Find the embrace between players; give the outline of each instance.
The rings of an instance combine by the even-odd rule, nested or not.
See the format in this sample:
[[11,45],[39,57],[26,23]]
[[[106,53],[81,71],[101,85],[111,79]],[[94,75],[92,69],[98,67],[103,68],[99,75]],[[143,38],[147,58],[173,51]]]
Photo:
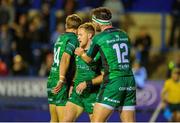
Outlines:
[[[69,15],[66,19],[66,25],[65,23],[66,32],[59,36],[54,46],[54,60],[51,69],[47,84],[49,108],[51,117],[51,122],[74,122],[81,114],[84,111],[88,113],[91,122],[105,122],[114,110],[118,110],[121,121],[126,122],[135,122],[136,89],[135,82],[131,68],[130,59],[130,41],[128,35],[123,31],[119,29],[113,27],[111,23],[111,19],[112,15],[110,10],[104,7],[100,7],[92,10],[92,23],[88,22],[83,24],[81,19],[77,14]],[[95,34],[96,30],[101,30],[101,33]]]

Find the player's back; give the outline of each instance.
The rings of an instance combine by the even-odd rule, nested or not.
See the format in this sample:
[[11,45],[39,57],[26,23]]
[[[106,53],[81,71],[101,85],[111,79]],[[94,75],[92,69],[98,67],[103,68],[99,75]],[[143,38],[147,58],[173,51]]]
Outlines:
[[125,32],[118,29],[113,28],[109,28],[95,36],[93,40],[99,49],[101,55],[102,61],[103,66],[105,71],[105,76],[111,79],[116,77],[123,76],[129,76],[133,75],[131,68],[130,59],[130,43],[128,35]]
[[51,77],[55,77],[59,78],[59,69],[60,61],[64,52],[66,52],[72,56],[70,62],[70,66],[72,66],[72,64],[74,61],[74,49],[78,46],[78,42],[77,37],[74,33],[71,33],[67,32],[69,33],[65,33],[61,35],[60,35],[55,43],[54,48],[54,56],[53,63],[51,69],[50,75]]

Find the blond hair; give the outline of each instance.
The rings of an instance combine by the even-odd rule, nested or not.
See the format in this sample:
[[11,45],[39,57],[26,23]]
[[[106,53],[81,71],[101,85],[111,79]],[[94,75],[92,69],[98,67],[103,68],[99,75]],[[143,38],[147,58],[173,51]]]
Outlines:
[[76,14],[71,14],[73,15],[69,15],[66,19],[66,28],[69,29],[78,29],[78,28],[81,24],[82,23],[82,19]]
[[85,23],[81,25],[80,25],[78,29],[82,28],[86,30],[84,31],[88,31],[87,32],[92,34],[93,36],[95,33],[95,29],[94,25],[90,22],[87,22]]

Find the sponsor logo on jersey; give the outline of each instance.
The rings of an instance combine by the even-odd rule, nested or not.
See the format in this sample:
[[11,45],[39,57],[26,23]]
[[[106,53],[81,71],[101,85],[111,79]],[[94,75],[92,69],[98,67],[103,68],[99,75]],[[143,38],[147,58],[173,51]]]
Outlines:
[[104,101],[107,101],[115,103],[120,103],[120,101],[119,100],[115,100],[107,97],[104,97]]
[[132,91],[136,90],[136,87],[135,87],[129,86],[131,87],[119,87],[119,91],[126,91],[124,90],[128,91]]
[[121,41],[128,41],[128,38],[127,37],[123,38],[120,38],[119,35],[115,35],[115,38],[111,39],[112,40],[107,40],[108,45],[109,43],[113,43]]

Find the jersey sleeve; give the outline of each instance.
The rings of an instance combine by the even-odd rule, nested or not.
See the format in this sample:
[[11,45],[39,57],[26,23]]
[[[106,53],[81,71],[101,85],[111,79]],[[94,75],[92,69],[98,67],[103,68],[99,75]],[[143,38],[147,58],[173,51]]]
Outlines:
[[87,56],[92,57],[90,58],[95,58],[95,57],[99,50],[99,45],[97,43],[97,38],[93,38],[91,43],[90,47],[87,52]]
[[96,61],[97,67],[98,65],[97,70],[100,72],[104,72],[104,70],[102,66],[102,63],[100,54],[99,51],[93,60],[95,63]]
[[67,41],[67,43],[65,49],[65,51],[63,52],[65,52],[72,56],[74,53],[74,51],[78,44],[78,41],[73,39],[74,40],[70,39]]

